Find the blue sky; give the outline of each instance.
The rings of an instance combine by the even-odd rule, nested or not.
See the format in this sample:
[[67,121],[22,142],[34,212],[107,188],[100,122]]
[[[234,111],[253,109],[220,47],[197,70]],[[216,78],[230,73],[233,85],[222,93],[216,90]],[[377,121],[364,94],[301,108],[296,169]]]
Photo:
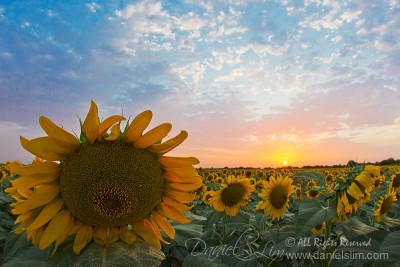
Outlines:
[[185,128],[189,133],[189,139],[175,151],[175,155],[197,156],[205,167],[244,166],[279,166],[285,159],[292,165],[345,163],[350,159],[362,161],[378,161],[389,157],[400,158],[400,94],[399,87],[400,67],[400,3],[396,0],[378,1],[286,0],[264,1],[251,0],[245,1],[112,1],[1,1],[0,6],[0,91],[3,100],[0,106],[0,161],[19,159],[27,163],[33,156],[20,148],[18,135],[32,138],[44,135],[38,124],[38,117],[43,114],[70,131],[80,132],[76,116],[85,117],[92,98],[98,104],[101,117],[122,113],[133,116],[145,109],[152,109],[154,113],[152,126],[165,122],[173,123],[173,135]]

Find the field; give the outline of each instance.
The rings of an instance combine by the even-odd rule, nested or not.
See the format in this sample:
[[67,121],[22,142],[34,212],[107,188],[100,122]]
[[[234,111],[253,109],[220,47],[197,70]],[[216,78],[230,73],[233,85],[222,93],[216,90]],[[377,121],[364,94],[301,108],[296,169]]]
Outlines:
[[[3,192],[16,177],[7,170],[7,165],[3,165],[1,172],[0,213],[1,220],[0,237],[1,259],[5,266],[78,266],[158,266],[359,266],[400,266],[400,219],[400,206],[396,200],[400,189],[400,166],[387,166],[359,165],[346,168],[324,168],[294,169],[290,168],[268,169],[201,169],[196,169],[203,179],[203,185],[195,193],[195,199],[188,204],[192,209],[183,212],[192,222],[183,224],[170,222],[175,229],[174,240],[163,234],[165,241],[162,245],[161,252],[140,241],[136,241],[131,247],[120,241],[103,248],[94,242],[87,246],[78,257],[74,255],[71,248],[73,240],[67,239],[52,257],[50,248],[42,250],[32,246],[27,240],[26,232],[19,235],[14,233],[18,224],[14,225],[15,216],[10,211],[13,200]],[[117,262],[124,262],[128,265],[113,265]]]

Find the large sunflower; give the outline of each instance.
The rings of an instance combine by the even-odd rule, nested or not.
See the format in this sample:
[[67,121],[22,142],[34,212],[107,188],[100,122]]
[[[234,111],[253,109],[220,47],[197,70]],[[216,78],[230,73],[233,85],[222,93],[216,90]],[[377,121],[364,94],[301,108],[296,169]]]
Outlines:
[[390,210],[392,206],[393,202],[397,200],[396,196],[396,192],[393,190],[392,190],[384,196],[381,196],[379,201],[377,204],[376,211],[375,209],[374,215],[377,222],[382,222],[383,220]]
[[287,177],[284,178],[281,176],[276,179],[273,175],[266,184],[265,182],[265,186],[262,191],[259,195],[264,201],[260,209],[264,209],[264,212],[272,217],[273,221],[275,219],[279,220],[284,217],[285,210],[289,207],[289,196],[295,192],[295,187],[291,178]]
[[166,217],[181,224],[191,221],[180,213],[191,209],[183,203],[190,203],[196,196],[190,192],[202,186],[202,179],[192,165],[200,163],[195,157],[184,158],[163,156],[183,142],[188,134],[184,131],[165,142],[160,142],[171,130],[171,124],[164,123],[143,134],[152,119],[152,112],[148,110],[141,113],[125,126],[125,130],[121,133],[120,122],[126,118],[118,115],[111,116],[103,121],[99,122],[97,105],[92,101],[90,109],[81,127],[81,134],[79,139],[42,115],[38,121],[48,136],[28,140],[23,137],[19,138],[22,145],[27,151],[45,160],[26,166],[13,165],[12,171],[22,176],[12,181],[12,186],[6,190],[16,201],[13,205],[12,213],[18,215],[15,223],[22,223],[15,229],[17,234],[27,231],[27,238],[32,239],[32,243],[43,249],[55,243],[54,253],[59,245],[69,236],[75,235],[73,250],[77,255],[92,240],[103,245],[108,245],[120,239],[129,244],[133,243],[138,235],[151,245],[160,249],[160,241],[164,241],[160,233],[159,228],[170,238],[174,237],[175,231]]
[[250,184],[249,179],[240,177],[229,176],[226,183],[221,184],[221,188],[217,191],[213,193],[209,201],[213,206],[215,210],[222,212],[226,212],[230,216],[235,216],[239,210],[240,207],[247,205],[248,201],[248,197],[255,188]]

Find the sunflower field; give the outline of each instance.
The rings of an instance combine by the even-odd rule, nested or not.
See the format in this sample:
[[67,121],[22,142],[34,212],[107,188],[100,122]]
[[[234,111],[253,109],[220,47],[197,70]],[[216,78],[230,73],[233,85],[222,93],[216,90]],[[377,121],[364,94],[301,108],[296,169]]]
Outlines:
[[1,181],[0,194],[0,264],[5,267],[26,266],[217,266],[400,266],[400,205],[398,201],[400,190],[400,166],[380,166],[360,164],[343,168],[232,168],[214,169],[194,168],[200,161],[193,157],[173,157],[166,154],[185,140],[188,134],[184,131],[164,142],[173,125],[165,123],[145,132],[152,118],[152,111],[144,111],[123,126],[124,116],[114,115],[100,122],[97,104],[93,102],[85,119],[80,121],[81,135],[75,136],[45,117],[40,117],[39,123],[47,135],[30,140],[21,137],[21,145],[35,156],[31,164],[24,165],[17,161],[8,161],[0,166]]

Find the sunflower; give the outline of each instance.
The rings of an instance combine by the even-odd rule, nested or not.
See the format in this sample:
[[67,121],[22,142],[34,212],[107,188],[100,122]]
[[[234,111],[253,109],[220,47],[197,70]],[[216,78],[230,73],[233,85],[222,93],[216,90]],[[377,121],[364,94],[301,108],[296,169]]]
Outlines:
[[75,236],[73,250],[77,255],[91,240],[106,246],[120,239],[131,245],[138,236],[154,247],[161,249],[160,241],[164,242],[159,229],[172,239],[176,233],[167,218],[182,224],[191,222],[180,212],[190,210],[184,203],[190,203],[196,196],[191,192],[202,186],[202,179],[192,165],[200,163],[195,157],[184,158],[163,156],[183,142],[187,137],[187,131],[182,131],[176,136],[162,143],[162,139],[167,136],[172,126],[168,123],[162,124],[143,134],[152,119],[152,112],[148,110],[141,113],[125,126],[125,130],[121,133],[120,124],[125,118],[116,114],[100,122],[97,105],[92,100],[90,109],[81,127],[81,134],[79,139],[51,121],[46,117],[40,116],[39,123],[48,136],[28,140],[23,137],[19,138],[22,145],[27,151],[45,160],[26,166],[16,164],[12,165],[12,171],[22,176],[12,181],[12,187],[5,190],[17,201],[13,205],[12,213],[18,215],[15,223],[20,223],[15,231],[18,235],[26,230],[28,240],[32,239],[32,243],[42,249],[55,244],[53,254],[68,236]]
[[314,180],[310,180],[307,184],[307,188],[310,189],[312,189],[316,187],[317,185],[315,181]]
[[221,188],[213,194],[209,201],[213,206],[214,209],[218,211],[227,213],[230,216],[235,216],[239,210],[240,207],[247,205],[248,201],[248,197],[255,188],[250,184],[249,179],[240,177],[228,176],[226,183],[221,184]]
[[301,185],[297,185],[295,188],[295,199],[299,201],[302,199],[302,192]]
[[391,176],[390,186],[389,187],[390,189],[396,191],[394,192],[400,193],[400,173],[396,173]]
[[385,217],[388,213],[393,203],[393,202],[397,200],[396,196],[396,192],[394,192],[393,190],[384,196],[381,196],[376,208],[375,213],[374,211],[375,218],[377,222],[382,222]]
[[307,191],[306,194],[307,198],[312,199],[317,199],[321,194],[321,192],[316,189],[311,189]]
[[323,233],[325,229],[325,222],[322,222],[311,229],[312,234],[317,235],[319,235]]
[[207,191],[203,194],[202,201],[203,199],[203,203],[205,203],[207,205],[211,205],[210,200],[213,195],[214,191]]
[[285,209],[289,207],[289,196],[295,192],[295,187],[291,178],[287,177],[283,178],[281,175],[277,179],[273,176],[271,176],[269,182],[266,183],[262,191],[259,195],[264,201],[263,207],[265,213],[271,216],[273,220],[275,219],[279,220],[284,217]]

